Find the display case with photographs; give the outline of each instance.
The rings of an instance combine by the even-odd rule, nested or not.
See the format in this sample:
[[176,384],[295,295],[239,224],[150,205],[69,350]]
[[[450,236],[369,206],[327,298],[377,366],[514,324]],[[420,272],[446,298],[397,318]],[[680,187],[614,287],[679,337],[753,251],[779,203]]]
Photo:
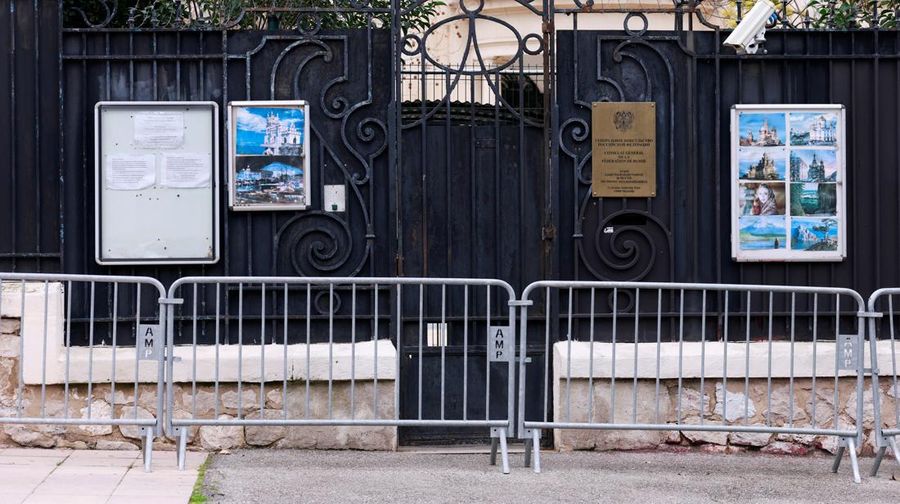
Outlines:
[[309,206],[309,137],[308,104],[304,101],[247,101],[229,103],[229,183],[231,208],[235,210],[303,210]]
[[843,105],[735,105],[732,110],[731,127],[732,161],[732,256],[739,261],[840,261],[845,257],[846,243],[845,187],[844,110]]

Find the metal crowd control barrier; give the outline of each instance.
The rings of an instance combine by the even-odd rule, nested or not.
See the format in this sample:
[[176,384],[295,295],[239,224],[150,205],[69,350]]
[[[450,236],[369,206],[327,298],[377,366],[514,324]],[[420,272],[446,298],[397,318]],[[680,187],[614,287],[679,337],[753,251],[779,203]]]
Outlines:
[[[177,437],[179,468],[183,466],[189,428],[200,426],[316,427],[327,426],[489,428],[492,441],[491,463],[495,464],[498,443],[502,454],[502,472],[508,473],[507,435],[512,435],[515,393],[513,288],[504,281],[481,279],[397,278],[194,277],[178,279],[170,288],[167,303],[167,432]],[[196,352],[212,350],[212,366],[200,370]],[[233,381],[237,399],[225,404],[222,393]],[[387,407],[380,407],[379,396],[393,396]],[[469,384],[476,377],[484,380],[484,387]],[[181,384],[183,394],[174,394],[175,381]],[[212,396],[214,405],[197,403]],[[386,353],[396,355],[392,362],[384,360]],[[380,390],[379,381],[394,389]],[[402,393],[407,408],[400,410]]]
[[[15,393],[11,398],[0,398],[0,424],[55,426],[79,426],[87,430],[110,425],[128,429],[132,436],[142,438],[145,470],[151,470],[153,436],[162,435],[163,378],[162,339],[155,340],[166,323],[158,301],[165,297],[164,287],[155,279],[146,277],[0,273],[0,317],[19,319],[18,362]],[[141,383],[150,383],[152,404],[140,403]],[[155,412],[144,413],[155,406]]]
[[[875,291],[868,300],[869,312],[873,314],[881,313],[882,317],[870,317],[869,322],[870,351],[873,357],[872,372],[872,382],[876,451],[876,457],[871,472],[871,476],[876,476],[888,448],[890,448],[898,464],[900,464],[900,452],[896,438],[900,433],[900,390],[898,360],[898,347],[895,329],[894,295],[900,294],[900,288],[888,288]],[[888,333],[889,338],[881,340],[887,344],[890,356],[889,373],[885,376],[888,382],[887,390],[883,390],[879,383],[879,375],[884,375],[883,368],[884,363],[878,363],[878,335]],[[890,396],[893,402],[893,408],[883,412],[882,405],[888,401],[882,394]],[[886,421],[892,421],[892,427],[885,427]]]
[[[786,436],[835,436],[833,472],[838,470],[845,448],[849,448],[854,480],[860,482],[856,450],[862,440],[864,300],[850,289],[776,286],[658,283],[541,281],[525,288],[520,305],[518,434],[526,443],[526,467],[533,449],[534,472],[540,472],[539,448],[542,429],[557,429],[558,438],[585,428],[599,431],[659,431],[694,437],[699,432],[728,433],[732,436],[759,433]],[[540,373],[543,380],[527,379],[529,367]],[[528,404],[528,398],[538,397],[540,404]],[[841,376],[852,383],[838,383]],[[756,391],[756,405],[750,397]]]

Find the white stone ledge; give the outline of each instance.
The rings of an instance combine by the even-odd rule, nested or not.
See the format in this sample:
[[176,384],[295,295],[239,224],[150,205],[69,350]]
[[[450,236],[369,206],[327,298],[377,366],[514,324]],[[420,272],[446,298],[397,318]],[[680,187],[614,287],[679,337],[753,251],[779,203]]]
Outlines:
[[[615,378],[662,379],[678,379],[680,365],[682,378],[721,378],[725,373],[726,344],[722,342],[685,342],[679,351],[679,342],[667,342],[659,344],[659,369],[657,373],[657,343],[617,343],[615,349]],[[792,375],[796,378],[813,377],[835,377],[836,342],[819,340],[815,346],[815,354],[811,342],[793,343],[793,369],[791,342],[778,341],[771,344],[771,350],[768,342],[752,342],[748,345],[744,343],[727,343],[727,378],[765,378],[769,376],[769,367],[771,359],[771,377],[776,378],[787,378]],[[571,369],[569,365],[569,342],[557,342],[553,349],[553,367],[554,379],[561,379],[609,378],[613,377],[613,345],[609,343],[593,343],[593,373],[591,373],[591,359],[590,342],[573,342],[571,344]],[[878,361],[882,368],[891,361],[890,341],[879,341],[878,346]],[[864,366],[869,367],[868,342],[864,358]],[[842,376],[854,375],[849,371],[839,371]],[[637,365],[635,368],[635,353],[637,353]]]
[[[307,344],[287,345],[287,362],[283,345],[265,345],[265,365],[262,367],[262,346],[256,345],[218,345],[218,367],[215,346],[210,344],[196,347],[196,371],[194,367],[194,349],[189,346],[179,346],[174,349],[175,362],[173,372],[175,382],[237,382],[239,377],[246,382],[260,382],[264,370],[266,381],[284,381],[287,368],[287,380],[305,380],[308,375],[311,381],[327,381],[329,377],[329,362],[333,363],[331,379],[335,381],[350,380],[372,381],[376,378],[375,351],[377,345],[377,379],[382,380],[393,380],[395,376],[396,352],[391,340],[380,340],[376,343],[371,341],[356,343],[354,352],[352,344],[333,344],[330,360],[327,343],[309,345],[309,373],[306,366]],[[92,356],[90,348],[73,346],[68,353],[63,345],[49,348],[46,370],[44,370],[39,353],[29,353],[27,344],[23,371],[25,384],[38,385],[42,383],[42,373],[46,372],[45,384],[61,384],[66,382],[66,363],[68,358],[68,383],[104,383],[112,381],[113,349],[109,347],[94,347]],[[129,383],[135,380],[135,348],[118,348],[115,353],[116,383]],[[158,378],[158,370],[156,361],[139,361],[137,381],[142,383],[155,382]]]
[[[260,381],[265,371],[265,381],[300,380],[329,381],[329,363],[331,363],[331,380],[375,380],[394,380],[397,355],[391,340],[384,339],[376,341],[368,341],[351,344],[334,343],[331,347],[331,355],[328,343],[287,345],[287,361],[285,361],[285,347],[281,345],[265,345],[265,365],[262,366],[263,345],[244,345],[242,349],[235,345],[218,345],[218,364],[219,381],[236,382],[240,376],[242,381]],[[205,345],[196,347],[196,381],[213,382],[216,375],[216,346]],[[175,347],[174,356],[182,360],[174,364],[173,376],[176,382],[189,382],[195,379],[193,347]],[[307,370],[307,348],[309,352],[309,369]],[[241,370],[238,375],[239,361]]]

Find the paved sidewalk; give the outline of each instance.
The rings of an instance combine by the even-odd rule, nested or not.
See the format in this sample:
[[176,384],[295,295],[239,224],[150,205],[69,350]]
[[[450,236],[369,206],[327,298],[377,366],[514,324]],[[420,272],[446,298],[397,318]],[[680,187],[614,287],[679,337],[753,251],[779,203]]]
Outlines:
[[[214,455],[207,469],[204,490],[211,503],[244,503],[319,502],[414,504],[429,502],[556,503],[561,502],[682,503],[721,502],[788,503],[852,502],[871,504],[900,502],[900,481],[891,480],[893,472],[900,478],[900,470],[893,461],[886,460],[879,478],[864,478],[860,486],[852,483],[848,459],[837,475],[830,472],[831,459],[823,457],[798,457],[746,454],[581,452],[567,453],[546,452],[542,454],[543,474],[536,474],[522,467],[522,454],[511,454],[511,475],[502,475],[496,467],[487,466],[487,454],[375,453],[345,451],[239,450],[229,455]],[[861,459],[862,471],[870,470],[872,458]]]
[[197,469],[207,457],[206,453],[189,453],[185,471],[178,471],[175,462],[175,452],[153,452],[153,472],[144,472],[141,451],[63,450],[0,448],[0,503],[7,504],[29,503],[80,504],[117,504],[124,503],[183,504],[188,502],[198,473]]

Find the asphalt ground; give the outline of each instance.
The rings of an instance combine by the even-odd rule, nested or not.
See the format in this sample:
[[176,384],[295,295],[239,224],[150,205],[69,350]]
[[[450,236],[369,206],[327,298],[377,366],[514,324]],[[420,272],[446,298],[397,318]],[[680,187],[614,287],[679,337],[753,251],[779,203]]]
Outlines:
[[[865,477],[860,485],[852,483],[849,459],[845,459],[838,474],[830,473],[831,459],[824,457],[800,457],[745,454],[599,452],[542,453],[542,474],[535,474],[524,466],[521,452],[510,456],[511,474],[503,475],[496,466],[489,466],[487,454],[439,454],[435,453],[281,450],[259,449],[214,455],[207,470],[203,490],[212,503],[340,502],[345,503],[500,502],[520,503],[544,502],[701,503],[705,502],[804,503],[842,502],[853,503],[900,503],[900,470],[894,460],[886,459],[877,478]],[[860,459],[862,475],[867,475],[873,459]]]

